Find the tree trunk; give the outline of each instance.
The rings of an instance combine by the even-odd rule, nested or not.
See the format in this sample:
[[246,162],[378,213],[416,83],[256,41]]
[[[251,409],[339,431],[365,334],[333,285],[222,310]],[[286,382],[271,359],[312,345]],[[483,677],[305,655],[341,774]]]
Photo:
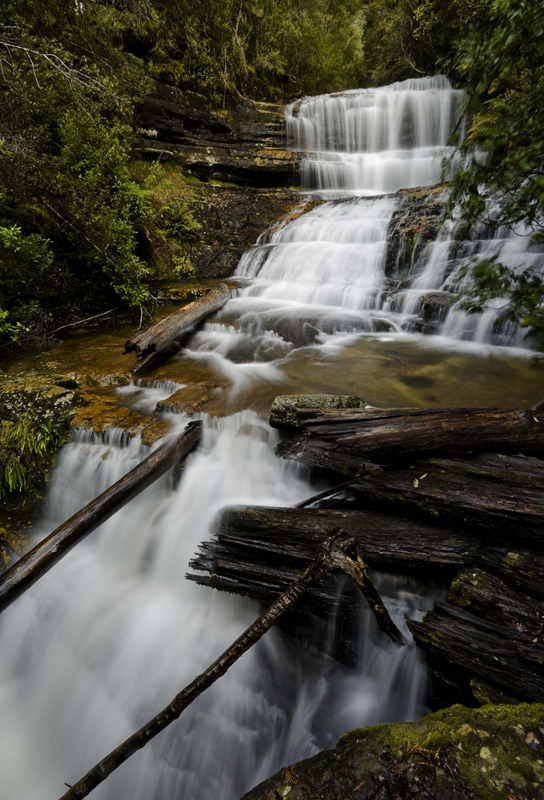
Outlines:
[[[199,555],[191,561],[190,567],[209,575],[189,574],[188,578],[200,584],[248,596],[262,603],[267,603],[290,585],[315,557],[322,543],[340,527],[353,537],[371,568],[402,572],[435,573],[439,571],[452,574],[461,566],[475,562],[481,541],[479,537],[458,531],[450,527],[422,524],[386,514],[369,511],[338,511],[290,508],[239,506],[225,509],[220,513],[215,528],[213,541],[201,543]],[[336,600],[336,588],[328,575],[315,584],[300,608],[304,606],[323,618]],[[350,609],[357,601],[346,598]]]
[[287,427],[303,431],[303,437],[295,445],[292,454],[300,454],[303,461],[308,449],[322,448],[359,459],[387,463],[400,458],[435,453],[455,455],[481,452],[522,453],[540,455],[544,453],[544,413],[516,409],[464,408],[366,409],[327,409],[289,408],[282,417],[277,408],[272,423],[277,427]]
[[544,643],[541,637],[528,632],[490,622],[447,603],[438,602],[432,611],[427,614],[422,622],[408,621],[409,627],[417,643],[429,650],[436,656],[455,665],[469,677],[476,676],[522,701],[544,702]]
[[138,331],[129,338],[125,344],[124,353],[136,352],[138,360],[132,369],[133,374],[140,372],[155,356],[181,337],[185,333],[192,329],[212,313],[216,311],[226,303],[230,296],[230,291],[225,284],[220,284],[212,289],[205,295],[159,321],[144,331]]
[[483,454],[471,459],[453,459],[443,458],[423,459],[397,469],[380,469],[359,458],[333,450],[326,441],[309,438],[302,449],[284,442],[278,446],[277,452],[285,457],[297,459],[310,466],[335,470],[343,476],[353,475],[352,490],[368,505],[392,513],[417,515],[438,525],[449,526],[455,524],[477,528],[494,535],[518,535],[544,549],[544,461],[526,456]]
[[166,442],[141,461],[138,465],[59,527],[25,555],[0,577],[0,613],[41,577],[80,541],[161,476],[186,455],[198,444],[201,434],[202,422],[191,422],[180,436]]

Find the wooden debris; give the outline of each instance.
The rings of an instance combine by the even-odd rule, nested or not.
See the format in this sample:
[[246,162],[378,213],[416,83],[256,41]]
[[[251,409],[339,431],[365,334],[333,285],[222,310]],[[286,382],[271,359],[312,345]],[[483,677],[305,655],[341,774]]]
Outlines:
[[400,458],[435,453],[454,455],[482,452],[521,453],[537,455],[544,454],[544,414],[533,410],[477,408],[353,409],[313,409],[305,407],[289,408],[282,417],[278,406],[270,424],[301,430],[304,435],[291,452],[305,460],[307,450],[319,448],[363,460],[387,463]]
[[522,701],[544,702],[544,642],[541,636],[535,636],[531,633],[491,622],[448,603],[438,601],[422,622],[410,620],[408,625],[417,643],[464,671],[468,675],[475,675],[495,686],[506,688],[508,693]]
[[143,331],[138,331],[129,338],[125,344],[124,353],[135,352],[138,360],[132,369],[132,374],[137,374],[153,359],[161,352],[176,341],[185,333],[191,330],[211,314],[223,306],[230,297],[230,291],[225,284],[220,284],[212,289],[205,295],[192,302]]
[[[405,573],[414,572],[421,574],[427,571],[452,575],[459,567],[475,562],[481,541],[479,537],[448,528],[424,524],[383,513],[368,511],[347,511],[249,506],[235,506],[223,510],[216,521],[213,540],[200,545],[200,554],[189,564],[193,568],[208,575],[190,573],[187,577],[200,584],[252,597],[262,603],[267,603],[281,591],[285,590],[315,557],[321,544],[340,526],[353,537],[371,568]],[[325,577],[313,587],[307,597],[307,606],[321,617],[336,600],[336,589],[330,578]]]
[[0,613],[41,577],[78,543],[132,499],[170,469],[192,450],[200,441],[202,422],[190,422],[186,429],[177,437],[169,440],[152,452],[133,469],[59,527],[14,564],[11,568],[0,576]]

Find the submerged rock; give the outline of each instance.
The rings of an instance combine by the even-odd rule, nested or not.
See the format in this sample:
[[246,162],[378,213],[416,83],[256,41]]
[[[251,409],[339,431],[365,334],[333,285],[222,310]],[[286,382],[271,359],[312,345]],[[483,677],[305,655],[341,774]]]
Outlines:
[[420,722],[387,724],[353,730],[340,739],[336,748],[283,769],[244,796],[243,800],[345,800],[380,800],[418,797],[439,800],[539,800],[544,797],[544,704],[526,704],[517,706],[488,705],[476,710],[457,705],[425,717]]
[[270,410],[269,422],[272,427],[281,428],[297,428],[298,424],[295,409],[306,408],[333,409],[363,408],[367,405],[362,398],[355,396],[350,396],[319,394],[303,394],[299,395],[282,395],[275,397]]

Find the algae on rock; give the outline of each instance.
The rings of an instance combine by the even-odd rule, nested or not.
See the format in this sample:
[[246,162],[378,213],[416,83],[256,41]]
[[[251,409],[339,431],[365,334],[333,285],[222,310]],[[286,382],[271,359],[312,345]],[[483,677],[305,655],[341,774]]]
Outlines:
[[541,800],[544,796],[544,708],[542,704],[489,705],[474,710],[457,705],[410,723],[388,723],[351,731],[339,740],[337,747],[283,769],[244,796],[243,800],[263,800],[285,798],[292,800],[338,800],[349,797],[358,800],[419,797],[441,800]]

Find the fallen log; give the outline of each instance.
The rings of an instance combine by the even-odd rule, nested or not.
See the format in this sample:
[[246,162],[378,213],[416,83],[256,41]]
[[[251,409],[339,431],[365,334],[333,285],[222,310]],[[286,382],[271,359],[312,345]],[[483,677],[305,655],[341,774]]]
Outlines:
[[373,408],[315,409],[280,405],[281,395],[271,409],[270,424],[276,427],[286,427],[303,432],[302,438],[296,441],[292,453],[305,453],[307,449],[321,448],[356,458],[386,463],[399,458],[435,453],[454,455],[482,452],[521,453],[536,455],[544,455],[544,413],[529,410],[480,408],[430,408],[384,409]]
[[201,434],[202,422],[190,422],[183,433],[160,446],[141,461],[138,465],[59,527],[14,564],[11,568],[0,576],[0,613],[41,577],[80,541],[108,519],[134,497],[150,485],[188,454],[198,444]]
[[522,701],[540,702],[544,701],[544,643],[541,636],[496,624],[444,602],[437,602],[433,610],[427,614],[422,622],[408,620],[408,625],[417,643],[445,661],[452,663],[469,677],[476,675],[493,686]]
[[490,534],[518,535],[544,549],[544,460],[525,456],[483,454],[471,459],[436,458],[419,460],[409,466],[393,469],[368,468],[368,462],[330,449],[327,442],[312,438],[309,446],[300,449],[284,442],[278,446],[277,452],[284,457],[295,458],[310,466],[328,468],[345,475],[352,475],[352,490],[365,504],[392,513],[417,515],[436,524],[448,526],[452,524],[477,528]]
[[[449,576],[462,566],[475,562],[482,538],[452,528],[426,524],[374,511],[344,511],[270,507],[236,506],[222,510],[214,526],[214,540],[200,544],[200,552],[190,563],[191,568],[208,575],[190,573],[187,577],[200,584],[248,596],[264,604],[289,586],[315,557],[321,545],[338,527],[342,527],[357,543],[371,568],[404,573],[442,573]],[[314,586],[307,596],[307,605],[319,616],[326,616],[328,610],[336,601],[336,587],[329,577],[325,577]]]
[[502,626],[507,629],[513,629],[530,634],[532,638],[541,635],[544,622],[544,602],[518,588],[497,575],[477,565],[462,570],[451,584],[448,596],[448,602],[479,617]]
[[[300,597],[304,595],[313,584],[328,571],[336,568],[349,569],[350,574],[359,584],[359,574],[362,568],[360,554],[356,554],[356,562],[346,554],[353,547],[353,540],[344,538],[343,531],[324,543],[318,556],[301,577],[296,581],[206,670],[181,691],[167,707],[94,767],[65,793],[60,800],[74,800],[85,797],[129,758],[180,716],[188,706],[231,667]],[[373,586],[372,587],[378,598],[378,608],[373,601],[371,607],[379,620],[380,627],[385,624],[395,637],[398,644],[402,643],[402,636],[390,618]],[[367,596],[368,588],[365,576],[361,589]]]
[[216,311],[226,303],[230,296],[230,291],[225,284],[220,284],[212,289],[206,294],[166,317],[143,331],[138,331],[126,341],[124,353],[137,352],[137,361],[132,369],[132,373],[136,374],[162,351],[177,340],[185,333],[192,329],[212,313]]

